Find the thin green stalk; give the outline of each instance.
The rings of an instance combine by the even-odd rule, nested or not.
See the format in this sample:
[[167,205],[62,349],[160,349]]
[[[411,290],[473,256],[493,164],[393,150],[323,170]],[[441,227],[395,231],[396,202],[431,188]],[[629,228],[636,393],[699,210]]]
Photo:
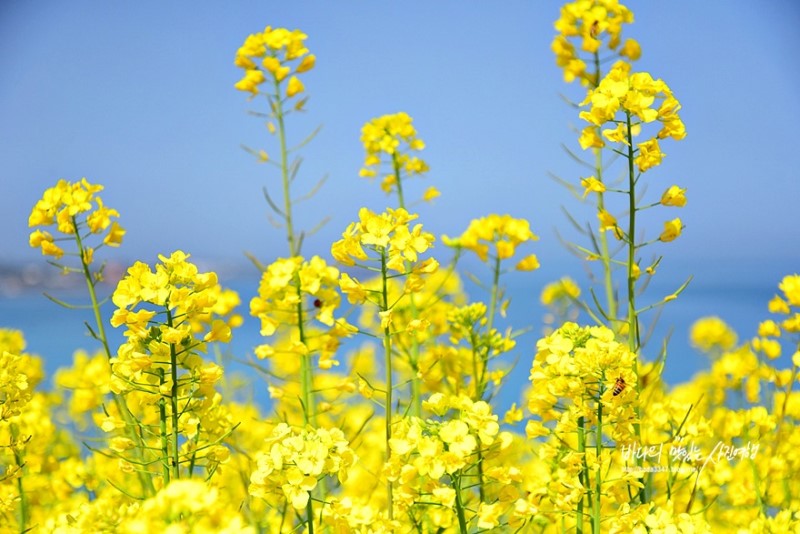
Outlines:
[[462,498],[461,487],[461,474],[456,474],[453,481],[455,486],[456,508],[457,516],[459,524],[459,530],[461,534],[467,534],[468,532],[467,523],[465,515],[465,509]]
[[[179,440],[178,417],[179,410],[178,405],[178,373],[177,352],[174,344],[170,343],[170,369],[171,387],[170,394],[172,434],[172,456],[170,463],[172,470],[172,479],[176,480],[180,478],[179,463]],[[173,326],[173,320],[171,312],[167,306],[167,324],[171,329]]]
[[[24,488],[23,473],[19,473],[17,477],[17,488],[19,496],[19,520],[18,527],[21,534],[27,532],[29,520],[28,498]],[[19,431],[15,423],[11,423],[10,428],[12,436],[11,444],[16,466],[21,471],[24,466],[24,461],[23,456],[17,446],[19,435]]]
[[[81,267],[90,297],[98,336],[109,361],[112,357],[100,311],[100,306],[95,289],[95,284],[92,277],[89,265],[86,261],[85,251],[80,234],[80,230],[76,217],[72,216],[72,223],[81,263]],[[137,445],[136,449],[137,459],[143,460],[144,443],[140,435],[134,431],[134,417],[129,411],[122,395],[112,392],[114,402],[125,423],[125,432]],[[137,476],[144,491],[149,495],[153,495],[155,491],[152,479],[140,470],[137,470]]]
[[[599,232],[598,240],[599,238],[601,260],[603,267],[603,271],[604,289],[606,297],[606,314],[611,322],[610,327],[616,331],[618,326],[616,322],[618,318],[617,301],[614,289],[612,274],[612,263],[610,255],[607,232]],[[602,182],[602,153],[600,149],[595,149],[597,179]],[[597,203],[598,211],[605,210],[604,193],[597,193]]]
[[[488,317],[487,331],[491,331],[493,327],[499,293],[499,288],[500,268],[501,260],[499,256],[495,258],[495,262],[493,268],[493,276]],[[489,354],[487,349],[487,363]]]
[[[304,424],[311,424],[315,417],[315,402],[313,390],[313,372],[310,354],[304,354],[301,359],[301,396],[303,404]],[[298,329],[299,341],[305,345],[304,318],[303,299],[300,284],[299,276],[295,276],[297,296],[298,298],[296,309],[298,322]]]
[[[601,261],[603,265],[604,290],[606,295],[607,315],[611,322],[610,326],[616,331],[618,325],[616,323],[618,318],[617,301],[614,289],[611,266],[612,264],[609,249],[607,232],[600,232],[599,236]],[[595,164],[595,169],[597,180],[603,182],[602,148],[594,148]],[[602,73],[600,66],[600,55],[598,51],[593,54],[594,72],[594,78],[591,85],[595,88],[599,85]],[[603,192],[597,194],[598,201],[597,205],[599,210],[605,210],[605,205]]]
[[275,98],[274,103],[276,120],[278,124],[279,139],[280,145],[280,164],[284,198],[284,215],[286,223],[287,237],[291,257],[298,255],[297,244],[293,228],[292,205],[290,193],[290,182],[288,156],[283,105],[283,101],[281,97],[280,83],[275,77],[274,81],[275,87]]
[[[634,153],[631,126],[631,115],[626,110],[627,141],[629,215],[628,233],[627,268],[628,333],[628,342],[629,350],[637,356],[634,360],[633,371],[638,375],[639,327],[635,301],[635,281],[633,272],[636,248],[635,243],[636,221],[636,196],[635,191],[636,179],[634,165]],[[640,413],[638,402],[634,409],[636,418],[634,429],[638,442],[641,442]],[[639,491],[639,499],[642,504],[648,502],[644,485]],[[640,381],[636,381],[637,396],[641,389]],[[640,468],[643,464],[643,458],[637,458],[637,464]]]
[[[385,369],[386,386],[385,387],[385,408],[386,412],[385,421],[385,431],[386,449],[385,456],[387,465],[391,457],[390,441],[391,437],[393,376],[392,367],[392,345],[390,329],[388,323],[384,328],[384,337],[383,341],[384,347]],[[381,311],[386,312],[389,310],[388,298],[388,279],[386,250],[384,247],[381,251],[382,298]],[[389,521],[393,520],[393,491],[392,482],[387,479],[388,511]]]
[[593,534],[600,534],[601,511],[602,479],[602,441],[603,419],[603,408],[602,401],[598,398],[597,405],[597,426],[595,438],[595,444],[596,462],[598,466],[595,475],[595,487],[592,514],[592,521]]
[[308,528],[308,534],[314,534],[314,521],[312,499],[309,491],[309,498],[307,502],[306,511],[307,519],[306,523]]
[[[586,446],[585,429],[585,420],[583,416],[578,418],[577,429],[578,453],[582,456],[584,481],[582,482],[589,492],[589,498],[591,501],[591,491],[588,487],[588,467],[585,455]],[[577,502],[576,519],[576,532],[579,534],[583,534],[584,522],[584,499],[583,497]]]
[[[421,417],[421,380],[418,375],[418,366],[420,351],[420,346],[415,333],[411,333],[411,350],[409,356],[409,363],[412,374],[410,382],[411,399],[410,400],[410,415],[416,417]],[[397,184],[398,204],[400,208],[406,209],[402,187],[402,182],[400,174],[400,165],[398,160],[397,153],[392,153],[392,165]],[[416,304],[415,293],[409,294],[412,320],[419,320],[419,310]],[[405,265],[408,272],[411,267],[411,263],[406,260]]]
[[[161,395],[158,402],[159,416],[159,429],[161,445],[161,454],[162,474],[164,482],[164,486],[169,483],[171,475],[169,467],[169,443],[167,431],[166,399]],[[160,367],[158,371],[160,387],[165,383],[164,376],[164,370]]]
[[635,243],[636,221],[636,202],[635,185],[636,179],[634,167],[634,153],[631,129],[631,120],[630,113],[626,112],[628,151],[627,157],[628,161],[628,182],[629,212],[627,260],[627,292],[628,314],[628,344],[631,352],[637,353],[639,346],[638,318],[635,303],[635,286],[634,269],[636,248]]

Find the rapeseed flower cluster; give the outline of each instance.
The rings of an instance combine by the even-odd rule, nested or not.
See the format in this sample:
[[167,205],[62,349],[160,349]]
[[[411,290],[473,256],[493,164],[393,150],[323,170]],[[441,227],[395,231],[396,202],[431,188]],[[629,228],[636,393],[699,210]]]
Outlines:
[[[116,209],[106,207],[97,193],[103,190],[103,186],[90,184],[84,177],[80,182],[72,183],[62,179],[53,187],[46,190],[41,199],[37,201],[29,217],[28,227],[46,227],[55,226],[56,230],[71,240],[78,239],[81,260],[87,265],[92,263],[95,249],[80,247],[81,241],[87,237],[86,231],[91,235],[105,234],[100,245],[116,247],[121,244],[125,231],[114,218],[120,217]],[[30,245],[35,248],[40,248],[43,254],[59,260],[66,251],[55,242],[65,240],[54,236],[49,232],[38,229],[30,234]]]
[[319,353],[319,367],[326,370],[339,363],[332,359],[338,348],[340,339],[353,333],[346,321],[334,319],[334,313],[340,303],[340,296],[338,291],[339,271],[315,255],[311,260],[305,261],[299,257],[278,260],[269,265],[262,275],[257,296],[250,301],[250,314],[260,319],[262,336],[270,337],[286,327],[302,333],[302,339],[293,339],[288,346],[277,348],[269,344],[261,345],[254,350],[258,358],[295,356]]
[[304,91],[305,87],[297,75],[309,71],[314,67],[316,59],[303,44],[307,36],[299,30],[290,30],[283,28],[274,28],[267,26],[263,32],[250,35],[236,52],[235,65],[245,70],[245,76],[234,86],[239,90],[255,95],[260,92],[260,86],[269,80],[275,87],[274,92],[278,94],[278,88],[288,76],[288,81],[285,88],[286,97],[290,98]]
[[[404,179],[417,175],[424,175],[429,169],[428,164],[416,154],[425,148],[424,142],[419,138],[411,117],[405,112],[376,117],[363,125],[361,133],[361,140],[366,153],[364,164],[359,173],[361,177],[374,178],[380,173],[383,166],[387,169],[381,180],[381,188],[387,193],[397,192],[401,202],[400,207],[404,207],[403,186]],[[429,187],[423,195],[424,200],[431,200],[440,194],[434,187]]]
[[[476,254],[481,261],[486,262],[490,259],[494,262],[512,258],[516,253],[518,247],[528,242],[538,240],[538,236],[531,231],[529,222],[524,219],[513,218],[509,215],[501,215],[494,214],[472,220],[467,228],[458,238],[445,240],[448,245],[468,250]],[[540,266],[536,255],[529,255],[519,261],[516,265],[516,270],[527,271],[535,270]]]
[[282,423],[275,428],[272,434],[266,441],[264,450],[255,456],[256,467],[250,478],[249,493],[255,497],[271,500],[272,494],[279,493],[296,509],[302,511],[308,505],[311,494],[317,486],[321,477],[334,476],[341,483],[347,482],[348,470],[358,459],[340,429],[308,428],[299,432]]
[[[596,86],[598,82],[598,72],[588,72],[587,66],[599,64],[604,38],[607,50],[631,61],[638,60],[642,52],[638,42],[633,39],[626,39],[623,43],[621,35],[624,24],[631,24],[634,18],[632,12],[616,0],[576,0],[562,6],[559,19],[554,23],[557,34],[550,47],[556,56],[557,65],[563,69],[565,83],[579,79],[583,85]],[[582,57],[581,52],[587,54]]]

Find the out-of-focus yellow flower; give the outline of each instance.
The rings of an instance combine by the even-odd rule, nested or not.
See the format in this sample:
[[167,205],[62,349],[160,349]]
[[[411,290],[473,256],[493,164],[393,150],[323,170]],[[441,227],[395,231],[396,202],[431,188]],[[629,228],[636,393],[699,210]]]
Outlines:
[[457,245],[473,252],[483,261],[487,261],[491,252],[492,257],[500,260],[510,258],[515,254],[517,247],[530,241],[539,240],[537,236],[530,230],[530,224],[527,220],[513,218],[509,215],[501,215],[493,214],[486,217],[472,220],[464,233],[454,241]]
[[564,299],[575,300],[580,296],[580,289],[572,278],[568,277],[564,277],[559,280],[548,284],[543,288],[540,297],[540,302],[545,305],[549,306],[560,300]]
[[[415,154],[425,148],[425,144],[418,136],[411,117],[406,113],[400,112],[377,117],[364,124],[361,131],[361,139],[365,152],[364,165],[359,173],[361,177],[371,178],[377,176],[383,166],[386,170],[381,186],[385,192],[390,193],[397,188],[401,188],[404,178],[426,173],[429,169],[427,163]],[[438,196],[438,191],[429,188],[425,197],[426,201]]]
[[694,322],[690,329],[689,339],[691,344],[703,352],[722,351],[732,350],[736,345],[738,339],[735,331],[726,323],[718,317],[704,317]]
[[[551,48],[556,56],[557,65],[564,70],[564,79],[567,83],[579,78],[584,85],[596,81],[585,75],[587,59],[593,61],[594,55],[600,53],[601,46],[605,44],[608,49],[632,60],[638,59],[641,52],[636,42],[629,38],[620,48],[622,26],[633,22],[633,14],[627,7],[614,0],[576,0],[562,6],[559,19],[555,23],[555,28],[558,33],[551,44]],[[585,60],[580,57],[577,47],[588,55]]]
[[796,274],[785,276],[779,284],[779,288],[783,293],[785,299],[791,306],[800,307],[800,275]]
[[[236,89],[256,95],[260,92],[260,86],[270,77],[276,84],[280,84],[290,73],[299,74],[309,71],[314,67],[316,59],[304,45],[307,35],[298,30],[289,30],[285,28],[275,28],[267,27],[263,32],[250,35],[236,53],[234,61],[235,65],[245,70],[243,78],[234,85]],[[290,98],[304,90],[302,82],[295,76],[290,77],[285,95]]]

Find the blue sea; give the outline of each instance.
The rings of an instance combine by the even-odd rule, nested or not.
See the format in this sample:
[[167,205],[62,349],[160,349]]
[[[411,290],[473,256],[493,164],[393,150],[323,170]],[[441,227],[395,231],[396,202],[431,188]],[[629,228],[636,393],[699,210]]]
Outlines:
[[[693,279],[685,291],[675,300],[663,307],[648,344],[643,351],[645,358],[654,359],[668,337],[665,379],[673,384],[688,380],[696,373],[708,368],[708,359],[690,346],[688,336],[690,326],[701,317],[718,316],[734,328],[742,342],[754,337],[758,323],[770,317],[766,304],[777,292],[777,285],[784,275],[800,272],[800,266],[790,262],[719,262],[674,267],[654,278],[639,302],[648,304],[672,293],[693,272]],[[94,326],[93,314],[88,309],[65,309],[42,295],[41,283],[31,283],[32,287],[17,287],[0,293],[0,327],[22,330],[27,342],[27,351],[42,357],[47,375],[46,387],[50,387],[53,374],[58,368],[70,365],[75,350],[82,349],[93,352],[100,348],[100,344],[89,336],[84,321]],[[496,407],[500,414],[513,402],[518,402],[525,388],[536,341],[542,335],[544,310],[539,303],[539,295],[543,285],[569,273],[581,286],[587,299],[586,273],[578,266],[544,268],[534,273],[510,273],[506,279],[507,295],[512,297],[507,316],[499,326],[530,330],[516,339],[518,344],[508,360],[518,359],[518,364],[496,401]],[[257,292],[259,274],[245,270],[233,270],[230,275],[220,274],[221,285],[238,291],[243,303],[239,311],[245,319],[244,325],[234,331],[233,341],[223,350],[235,360],[251,360],[254,347],[262,342],[258,322],[248,315],[249,301]],[[88,302],[84,286],[58,286],[47,288],[54,297],[71,303],[84,304]],[[242,372],[254,378],[251,393],[257,401],[266,404],[265,381],[247,365],[233,361],[227,370]],[[464,284],[472,300],[488,300],[488,296],[465,279]],[[112,350],[123,340],[121,332],[106,326]],[[652,323],[656,314],[653,310],[644,316],[645,327]],[[103,308],[107,321],[114,307],[109,301]],[[107,286],[100,290],[107,296],[113,287]],[[789,355],[784,355],[780,361],[788,366]],[[479,266],[470,270],[475,274]]]

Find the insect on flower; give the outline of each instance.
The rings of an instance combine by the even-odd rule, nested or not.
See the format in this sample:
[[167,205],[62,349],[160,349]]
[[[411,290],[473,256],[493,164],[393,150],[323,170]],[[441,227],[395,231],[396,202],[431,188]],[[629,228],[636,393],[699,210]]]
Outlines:
[[317,308],[321,308],[323,303],[322,302],[321,300],[317,298],[313,302],[314,307]]
[[599,20],[595,20],[590,27],[589,32],[590,36],[594,39],[597,39],[600,31],[599,26]]
[[620,375],[617,379],[612,390],[612,395],[617,396],[625,389],[626,385],[624,378]]

